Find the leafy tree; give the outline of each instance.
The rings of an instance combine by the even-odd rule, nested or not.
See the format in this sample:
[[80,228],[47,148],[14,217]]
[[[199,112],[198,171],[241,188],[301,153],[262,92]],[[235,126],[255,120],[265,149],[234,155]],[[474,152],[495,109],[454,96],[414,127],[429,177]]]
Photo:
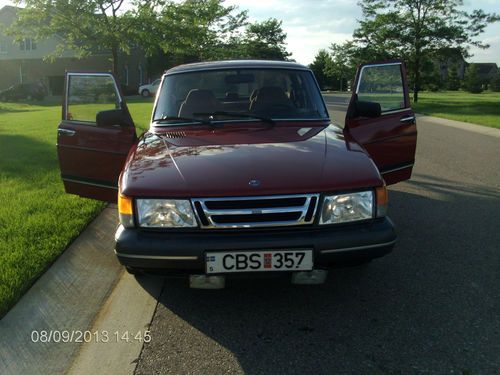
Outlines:
[[352,80],[354,78],[356,67],[360,61],[360,55],[359,57],[360,50],[351,42],[349,41],[343,44],[337,44],[333,43],[330,47],[331,59],[327,61],[326,74],[336,77],[339,81],[339,88],[342,92],[347,86],[348,80]]
[[489,46],[476,38],[483,32],[487,25],[500,19],[497,14],[488,14],[481,10],[475,10],[470,13],[458,9],[463,5],[463,0],[360,0],[363,16],[359,26],[353,34],[355,43],[361,48],[368,48],[390,56],[401,57],[408,62],[410,69],[410,79],[413,83],[414,101],[418,102],[418,92],[422,83],[422,67],[425,60],[431,60],[435,53],[445,48],[453,48],[461,51],[465,57],[470,46],[475,46],[481,48],[488,48]]
[[331,66],[332,62],[332,59],[329,53],[325,49],[321,49],[316,55],[314,61],[309,66],[314,73],[320,87],[323,89],[330,85],[332,77],[331,74],[327,74],[327,68]]
[[421,86],[424,90],[433,91],[435,92],[445,88],[445,82],[442,76],[440,63],[433,61],[427,60],[423,62],[422,71],[422,75],[421,79],[422,83]]
[[496,73],[492,78],[490,84],[491,91],[500,92],[500,69],[498,69]]
[[196,60],[204,60],[218,58],[224,53],[223,47],[240,37],[240,30],[247,22],[247,11],[239,12],[236,6],[225,6],[222,0],[188,0],[177,2],[169,0],[163,1],[140,0],[133,18],[135,39],[139,42],[149,55],[153,55],[160,50],[167,54],[189,57]]
[[248,23],[247,11],[239,11],[236,6],[225,6],[222,0],[186,0],[182,2],[177,2],[169,0],[160,3],[147,0],[140,0],[133,18],[135,38],[150,56],[168,56],[168,61],[187,62],[206,60],[234,58],[259,58],[284,60],[290,56],[285,47],[286,35],[282,29],[282,22],[273,18],[260,22]]
[[282,22],[274,18],[269,19],[261,22],[256,22],[247,26],[243,40],[240,42],[242,46],[242,57],[266,59],[279,60],[287,60],[291,54],[286,49],[286,34],[282,28]]
[[448,90],[455,91],[459,90],[461,84],[460,80],[458,76],[458,68],[456,63],[452,63],[447,66],[447,70],[446,87]]
[[118,72],[118,54],[120,50],[127,52],[131,49],[131,41],[124,36],[128,33],[128,25],[120,15],[124,0],[92,0],[78,1],[62,0],[58,1],[48,0],[16,0],[17,4],[25,7],[18,9],[18,18],[8,31],[18,39],[30,37],[40,41],[57,35],[59,36],[56,50],[46,58],[53,59],[61,55],[67,49],[74,51],[80,57],[88,56],[98,49],[111,51],[113,71]]
[[464,89],[472,93],[480,93],[483,91],[482,84],[479,77],[478,72],[477,66],[474,64],[470,64],[466,70],[464,78]]

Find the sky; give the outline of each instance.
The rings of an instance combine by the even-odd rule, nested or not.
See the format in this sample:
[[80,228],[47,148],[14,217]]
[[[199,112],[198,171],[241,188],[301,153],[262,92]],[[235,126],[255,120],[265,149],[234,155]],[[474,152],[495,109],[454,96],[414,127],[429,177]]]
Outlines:
[[[321,48],[328,48],[331,43],[341,43],[351,38],[354,30],[357,26],[357,20],[361,18],[361,12],[356,0],[226,0],[225,5],[237,5],[241,10],[248,9],[250,21],[260,21],[273,17],[283,21],[283,28],[287,35],[287,48],[297,62],[307,65],[313,61],[316,54]],[[485,50],[472,47],[470,51],[474,56],[466,60],[470,62],[495,62],[500,66],[500,22],[487,26],[486,30],[480,37],[483,42],[490,44],[490,48]],[[480,8],[487,12],[493,12],[500,13],[500,0],[464,0],[464,9],[468,11]],[[5,0],[0,0],[0,8],[13,2]]]

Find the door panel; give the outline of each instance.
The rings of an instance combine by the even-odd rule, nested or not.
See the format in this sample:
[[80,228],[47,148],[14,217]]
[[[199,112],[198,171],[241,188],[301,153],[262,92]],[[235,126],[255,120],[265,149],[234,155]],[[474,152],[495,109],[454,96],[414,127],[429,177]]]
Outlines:
[[[127,108],[113,76],[108,73],[66,73],[65,97],[63,108],[63,117],[58,129],[57,146],[60,169],[66,192],[90,198],[112,202],[116,202],[118,178],[129,150],[136,140],[135,128]],[[110,110],[118,115],[105,123],[96,123],[96,117],[99,112]]]
[[[415,157],[417,133],[415,117],[410,105],[405,69],[402,62],[395,61],[377,64],[369,64],[360,66],[357,73],[354,86],[355,90],[351,98],[346,117],[346,125],[344,131],[362,145],[374,161],[387,184],[393,184],[410,178]],[[379,106],[378,111],[367,112],[363,110],[368,104],[373,110],[373,105]]]

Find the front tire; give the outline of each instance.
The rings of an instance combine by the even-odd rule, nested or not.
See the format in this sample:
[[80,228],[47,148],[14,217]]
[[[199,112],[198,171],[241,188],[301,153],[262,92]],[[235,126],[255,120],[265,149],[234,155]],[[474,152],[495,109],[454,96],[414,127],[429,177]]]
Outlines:
[[146,89],[144,89],[143,91],[142,89],[141,96],[145,98],[146,98],[150,96],[150,91]]

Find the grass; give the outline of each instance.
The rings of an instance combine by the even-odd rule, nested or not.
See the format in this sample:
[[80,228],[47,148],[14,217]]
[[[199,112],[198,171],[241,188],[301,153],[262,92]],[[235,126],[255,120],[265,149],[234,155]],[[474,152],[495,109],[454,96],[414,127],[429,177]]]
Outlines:
[[[104,208],[104,203],[66,194],[60,178],[56,150],[56,140],[57,128],[61,115],[60,101],[49,100],[41,103],[0,103],[0,318],[4,315],[31,285],[100,211]],[[132,115],[137,120],[139,133],[147,127],[152,105],[151,101],[133,100],[129,106]]]
[[500,92],[484,92],[480,94],[475,94],[459,91],[449,91],[445,92],[421,92],[418,103],[413,103],[412,107],[416,113],[439,117],[497,128],[500,128]]

